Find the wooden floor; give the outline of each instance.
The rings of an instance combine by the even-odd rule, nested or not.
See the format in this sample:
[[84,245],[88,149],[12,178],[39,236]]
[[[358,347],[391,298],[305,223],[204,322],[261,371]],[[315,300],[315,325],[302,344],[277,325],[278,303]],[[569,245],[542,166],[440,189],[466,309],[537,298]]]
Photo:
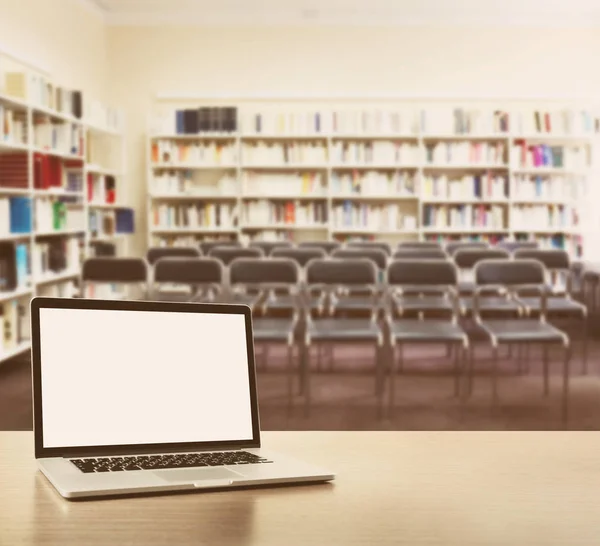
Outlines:
[[[396,379],[396,407],[391,418],[381,420],[377,419],[372,352],[366,348],[345,346],[336,350],[333,370],[312,373],[313,402],[311,416],[305,419],[300,407],[301,399],[294,400],[296,405],[292,417],[288,416],[286,409],[286,377],[283,371],[285,362],[283,354],[272,348],[269,353],[269,369],[260,369],[258,376],[261,427],[265,430],[549,430],[561,428],[560,413],[561,390],[560,367],[558,363],[553,364],[550,397],[544,397],[539,352],[530,354],[527,373],[519,375],[514,360],[503,361],[499,385],[500,403],[496,409],[491,409],[491,383],[488,373],[489,355],[485,347],[477,347],[476,360],[478,370],[473,396],[465,406],[452,396],[452,379],[449,366],[440,347],[422,348],[406,352],[406,373]],[[30,430],[32,426],[30,363],[26,356],[0,366],[0,430]],[[580,430],[600,430],[600,342],[593,342],[590,347],[588,375],[581,374],[581,362],[576,354],[572,363],[570,428]]]

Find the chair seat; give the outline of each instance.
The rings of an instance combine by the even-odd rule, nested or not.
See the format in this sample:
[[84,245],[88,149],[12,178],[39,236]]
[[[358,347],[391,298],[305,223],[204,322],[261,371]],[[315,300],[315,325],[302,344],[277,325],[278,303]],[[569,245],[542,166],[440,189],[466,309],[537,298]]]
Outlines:
[[254,307],[259,301],[261,297],[259,293],[253,294],[236,293],[231,296],[230,303],[246,305],[250,307]]
[[484,320],[480,323],[480,327],[490,336],[495,338],[500,343],[504,342],[508,343],[515,342],[555,342],[568,343],[568,336],[560,330],[547,323],[543,323],[536,319],[517,319],[515,320]]
[[255,341],[272,341],[291,342],[294,338],[297,322],[292,319],[264,318],[258,318],[252,320],[253,328],[253,334]]
[[369,310],[378,309],[381,307],[381,303],[368,295],[361,296],[355,295],[350,296],[346,296],[336,299],[334,303],[334,310],[346,311],[361,310]]
[[[547,313],[563,313],[583,315],[587,312],[586,306],[579,302],[563,297],[551,297],[546,300]],[[519,299],[529,312],[539,312],[541,309],[541,305],[540,298],[532,297],[524,297]]]
[[395,295],[393,299],[399,311],[443,311],[452,312],[453,308],[453,302],[448,298],[441,295],[427,295],[423,296],[411,295]]
[[[269,299],[265,302],[265,307],[268,311],[275,310],[295,310],[298,306],[298,301],[302,301],[288,294],[284,294],[278,295]],[[309,309],[319,309],[323,304],[324,306],[323,298],[315,297],[311,297],[308,301]]]
[[474,293],[477,285],[474,281],[459,281],[457,288],[459,294],[464,295],[469,295]]
[[[512,300],[498,296],[481,296],[478,301],[480,311],[487,312],[505,312],[516,313],[520,311],[522,307],[520,304],[513,300]],[[462,313],[469,313],[473,311],[474,301],[474,296],[466,296],[460,298],[460,306]]]
[[377,324],[369,319],[351,318],[329,318],[325,319],[314,319],[309,322],[306,332],[312,341],[365,341],[380,342],[382,335],[381,330]]
[[401,319],[392,321],[389,324],[391,338],[395,342],[406,342],[410,341],[425,342],[466,342],[468,339],[467,335],[458,324],[453,323],[449,321],[433,320],[421,320]]

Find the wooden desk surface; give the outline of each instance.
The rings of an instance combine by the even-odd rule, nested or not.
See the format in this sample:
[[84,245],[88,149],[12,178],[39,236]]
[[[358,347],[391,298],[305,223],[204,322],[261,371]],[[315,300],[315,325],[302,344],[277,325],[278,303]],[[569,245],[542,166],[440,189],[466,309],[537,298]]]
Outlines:
[[600,542],[600,435],[595,433],[479,433],[332,432],[265,432],[264,445],[337,471],[338,478],[334,484],[71,502],[62,499],[36,469],[32,455],[32,433],[0,433],[0,545],[54,544],[59,545],[131,544],[156,545],[188,544],[201,545],[340,545],[417,544],[470,545],[592,545]]

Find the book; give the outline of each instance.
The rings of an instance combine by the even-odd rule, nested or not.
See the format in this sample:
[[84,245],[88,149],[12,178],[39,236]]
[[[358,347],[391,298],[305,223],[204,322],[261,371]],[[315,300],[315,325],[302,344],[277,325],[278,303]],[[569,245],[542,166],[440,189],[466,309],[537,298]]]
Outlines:
[[9,199],[10,217],[10,233],[30,233],[32,229],[31,198],[27,197],[22,197],[12,197]]

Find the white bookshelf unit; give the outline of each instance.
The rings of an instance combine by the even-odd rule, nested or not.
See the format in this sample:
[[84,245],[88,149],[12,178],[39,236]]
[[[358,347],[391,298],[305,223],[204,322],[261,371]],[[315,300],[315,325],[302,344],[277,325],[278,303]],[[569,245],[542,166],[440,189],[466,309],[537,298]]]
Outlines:
[[[4,58],[0,56],[0,363],[29,349],[29,300],[34,296],[55,296],[68,297],[74,295],[82,259],[94,253],[95,241],[117,242],[117,252],[126,253],[126,239],[114,229],[116,211],[129,208],[122,204],[121,192],[125,190],[123,115],[80,93],[56,85],[47,73]],[[93,221],[97,211],[104,216],[99,230]]]
[[[187,245],[203,239],[285,239],[299,241],[310,239],[380,239],[395,243],[402,240],[511,239],[537,239],[542,247],[562,247],[578,258],[584,254],[583,234],[595,231],[584,211],[595,189],[589,184],[596,165],[598,121],[593,108],[563,101],[533,100],[489,101],[431,100],[401,100],[382,103],[305,100],[285,101],[174,99],[165,98],[158,103],[149,123],[148,154],[148,221],[150,245]],[[236,124],[228,124],[223,111],[236,107]]]

